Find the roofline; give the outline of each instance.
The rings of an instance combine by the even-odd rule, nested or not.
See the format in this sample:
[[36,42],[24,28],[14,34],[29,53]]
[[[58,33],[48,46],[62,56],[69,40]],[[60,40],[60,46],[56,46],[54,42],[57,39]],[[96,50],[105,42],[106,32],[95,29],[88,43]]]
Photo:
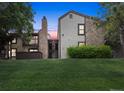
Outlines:
[[82,14],[73,10],[72,10],[59,17],[59,21],[60,20],[70,13],[74,13],[75,14],[83,17],[90,18],[91,20],[92,16],[87,16],[89,15]]

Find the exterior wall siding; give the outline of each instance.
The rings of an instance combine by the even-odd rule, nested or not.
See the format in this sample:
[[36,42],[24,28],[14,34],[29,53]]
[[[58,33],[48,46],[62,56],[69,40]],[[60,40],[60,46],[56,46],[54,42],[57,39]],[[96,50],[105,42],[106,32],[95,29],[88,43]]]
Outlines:
[[[91,19],[91,17],[79,14],[80,13],[73,12],[75,13],[71,12],[66,14],[65,15],[65,16],[60,17],[59,22],[58,35],[59,33],[59,58],[66,58],[68,57],[67,52],[67,48],[73,46],[78,46],[78,42],[85,42],[86,45],[99,45],[104,44],[104,29],[102,28],[98,28],[98,30],[95,24],[94,25],[94,21],[95,20]],[[85,26],[85,35],[78,35],[78,24],[84,24]],[[69,15],[72,14],[72,19],[69,18]]]
[[86,45],[99,45],[104,44],[104,32],[105,32],[103,28],[97,28],[96,25],[95,25],[93,20],[88,18],[86,18],[86,27],[85,25],[86,33]]
[[60,55],[59,53],[60,58],[67,58],[67,48],[73,46],[77,46],[79,41],[81,41],[85,42],[85,35],[78,35],[78,24],[85,24],[85,18],[81,16],[74,14],[72,14],[72,18],[69,18],[69,15],[66,16],[60,20],[60,24],[59,28],[60,26],[59,31],[60,29],[59,34],[60,32],[59,37],[60,40],[59,43],[60,46],[59,47],[60,49],[59,48]]
[[22,45],[22,43],[23,43],[21,38],[17,38],[17,43],[15,44],[11,44],[11,48],[16,48],[18,52],[19,51],[25,51],[25,50]]
[[23,45],[23,42],[21,38],[17,38],[17,43],[15,44],[11,44],[10,48],[13,49],[11,48],[17,49],[17,52],[29,52],[29,49],[33,48],[37,48],[38,50],[38,45]]

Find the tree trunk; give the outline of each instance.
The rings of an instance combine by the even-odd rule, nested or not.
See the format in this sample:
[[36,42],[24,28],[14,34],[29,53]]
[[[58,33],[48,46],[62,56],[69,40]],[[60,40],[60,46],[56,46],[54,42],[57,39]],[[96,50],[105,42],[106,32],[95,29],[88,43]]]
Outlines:
[[120,42],[122,49],[122,57],[124,57],[124,30],[121,30],[120,33]]

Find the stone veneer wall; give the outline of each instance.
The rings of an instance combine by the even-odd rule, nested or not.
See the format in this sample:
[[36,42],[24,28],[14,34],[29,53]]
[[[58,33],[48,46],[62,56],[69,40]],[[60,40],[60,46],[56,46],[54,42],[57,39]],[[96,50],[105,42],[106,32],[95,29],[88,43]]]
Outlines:
[[48,58],[48,45],[47,32],[47,21],[46,17],[43,17],[42,22],[42,30],[39,31],[39,52],[42,52],[42,56],[44,59]]
[[104,44],[104,31],[106,31],[102,28],[97,29],[96,25],[94,24],[94,20],[89,18],[86,18],[85,20],[86,22],[85,26],[86,36],[86,45],[99,45]]

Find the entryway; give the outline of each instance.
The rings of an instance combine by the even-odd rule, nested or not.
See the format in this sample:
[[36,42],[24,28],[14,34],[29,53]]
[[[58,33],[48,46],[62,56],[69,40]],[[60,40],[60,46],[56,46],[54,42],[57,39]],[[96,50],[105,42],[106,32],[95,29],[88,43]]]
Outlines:
[[58,40],[48,40],[48,58],[58,58]]

